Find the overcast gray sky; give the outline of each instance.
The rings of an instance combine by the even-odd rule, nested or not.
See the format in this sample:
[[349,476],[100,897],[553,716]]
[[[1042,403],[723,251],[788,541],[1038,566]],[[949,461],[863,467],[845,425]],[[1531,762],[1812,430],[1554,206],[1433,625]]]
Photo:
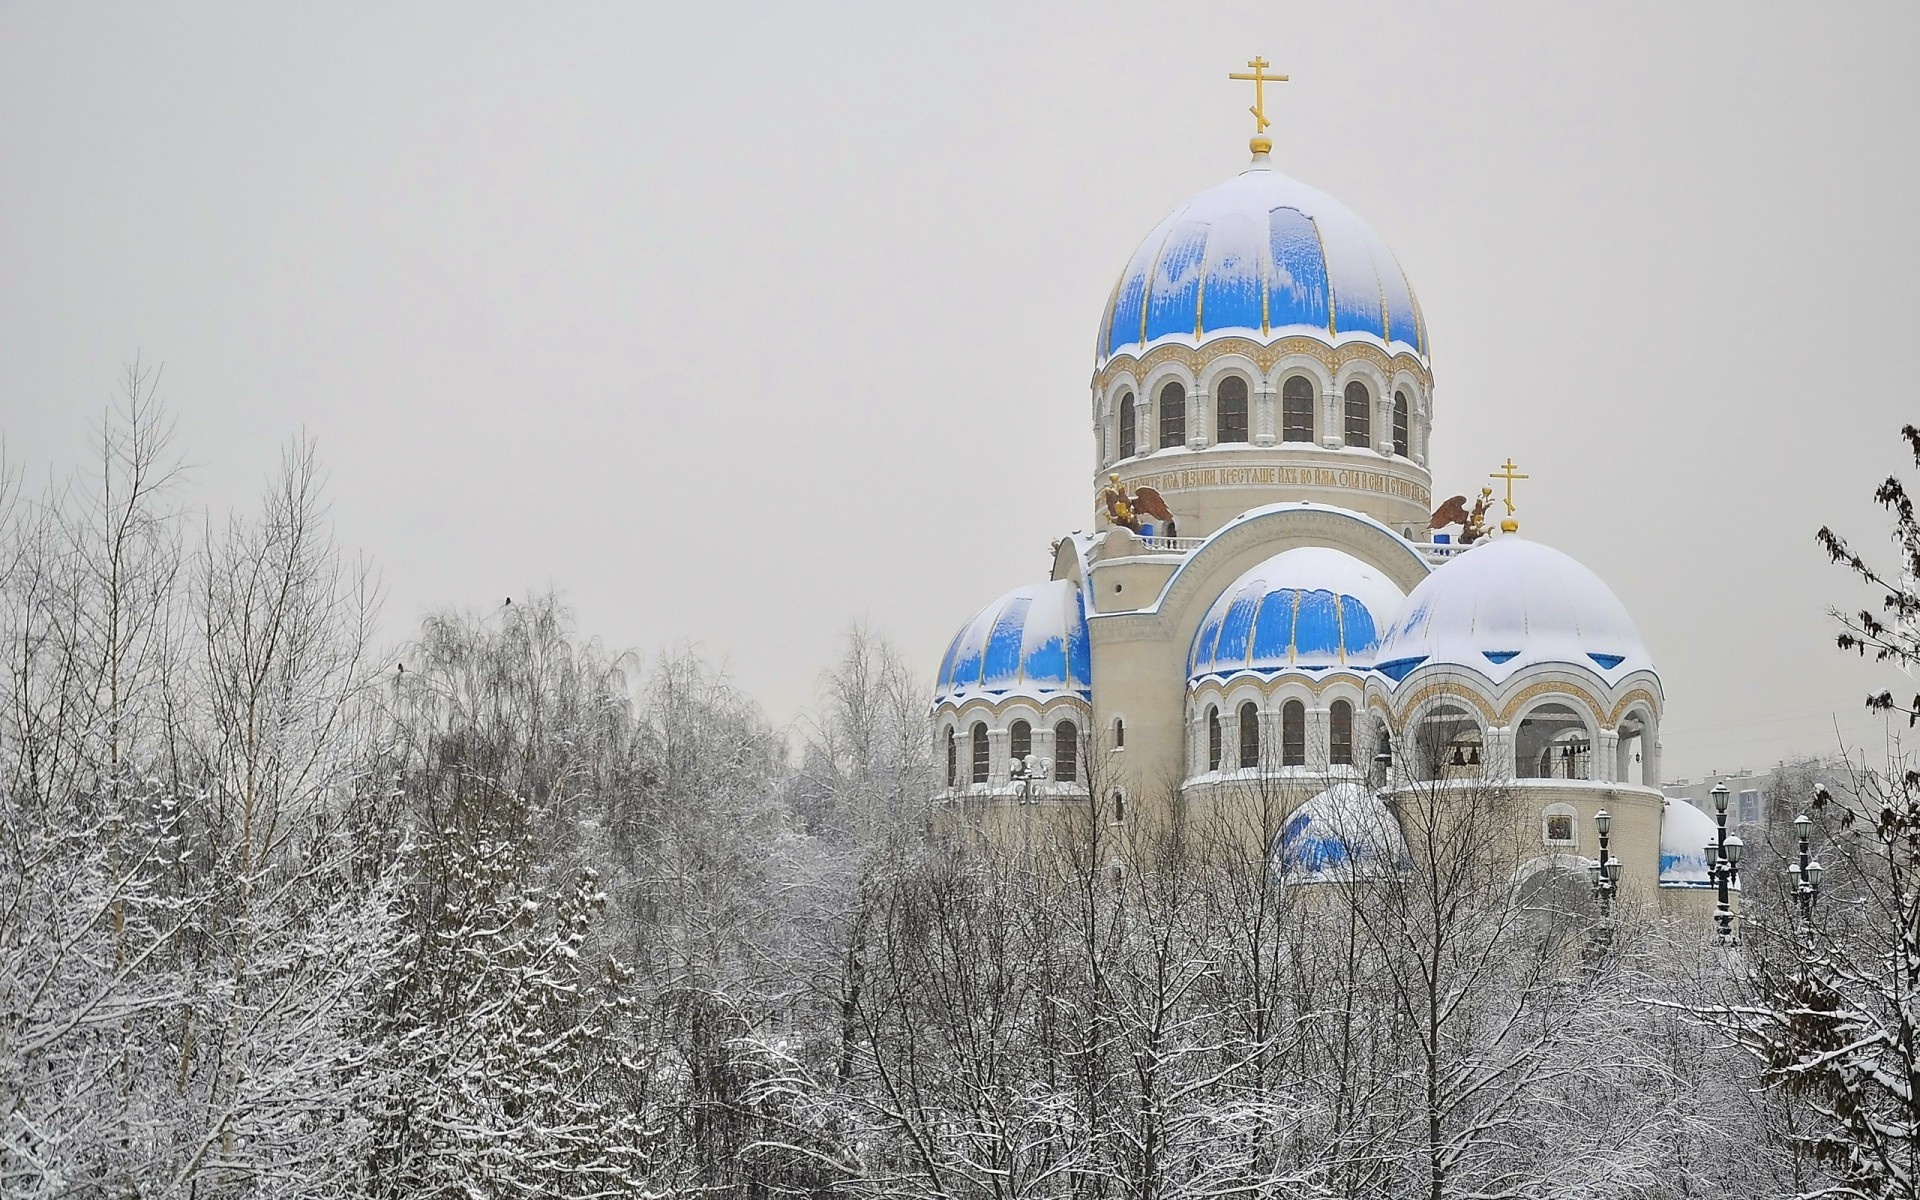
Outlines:
[[1666,766],[1675,775],[1752,765],[1874,736],[1859,696],[1905,680],[1835,653],[1824,608],[1863,599],[1816,551],[1813,530],[1830,521],[1871,547],[1886,544],[1871,487],[1899,463],[1898,426],[1916,419],[1920,5],[1646,4],[917,5],[896,3],[601,5],[22,5],[0,7],[0,425],[16,464],[70,466],[132,355],[159,362],[201,497],[216,508],[250,499],[295,431],[309,430],[331,470],[338,535],[381,566],[393,638],[433,606],[495,607],[504,596],[555,586],[612,646],[699,645],[785,722],[806,704],[847,623],[868,617],[926,669],[979,605],[1046,572],[1049,539],[1091,521],[1087,383],[1101,305],[1135,244],[1172,206],[1243,167],[1250,99],[1224,76],[1257,52],[1294,77],[1272,100],[1279,166],[1349,203],[1392,245],[1419,294],[1434,342],[1436,492],[1468,492],[1509,453],[1535,477],[1520,495],[1525,532],[1585,561],[1621,594],[1650,643],[1667,687]]

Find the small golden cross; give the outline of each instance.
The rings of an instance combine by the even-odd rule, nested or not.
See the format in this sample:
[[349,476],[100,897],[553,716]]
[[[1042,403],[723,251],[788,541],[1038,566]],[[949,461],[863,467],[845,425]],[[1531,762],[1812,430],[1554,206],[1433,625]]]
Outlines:
[[1517,532],[1518,525],[1512,518],[1516,510],[1513,500],[1513,483],[1518,480],[1530,479],[1529,475],[1516,472],[1516,466],[1509,455],[1499,471],[1491,473],[1489,477],[1505,481],[1505,495],[1504,502],[1508,517],[1500,523],[1503,532]]
[[1230,73],[1229,80],[1254,82],[1256,87],[1256,101],[1249,111],[1257,120],[1256,134],[1263,133],[1271,124],[1264,112],[1264,83],[1269,82],[1287,82],[1291,78],[1287,75],[1264,75],[1264,69],[1271,65],[1259,56],[1246,64],[1252,69],[1252,73]]

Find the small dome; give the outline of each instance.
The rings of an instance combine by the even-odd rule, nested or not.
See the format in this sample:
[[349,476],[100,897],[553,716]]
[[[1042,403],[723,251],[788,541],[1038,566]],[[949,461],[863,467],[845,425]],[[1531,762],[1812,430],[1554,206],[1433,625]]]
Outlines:
[[1542,663],[1572,664],[1598,671],[1604,679],[1617,680],[1637,670],[1652,670],[1651,658],[1634,624],[1616,595],[1591,571],[1560,551],[1510,534],[1470,548],[1434,571],[1413,590],[1375,656],[1376,669],[1397,682],[1422,664],[1441,663],[1471,668],[1497,684],[1525,667]]
[[1371,664],[1381,631],[1388,627],[1405,597],[1383,574],[1353,556],[1325,547],[1299,547],[1274,556],[1247,571],[1221,593],[1202,620],[1190,650],[1189,679],[1249,670],[1268,673],[1288,669],[1363,668]]
[[1263,153],[1245,172],[1189,200],[1159,224],[1139,246],[1120,278],[1103,320],[1097,355],[1099,361],[1170,337],[1194,345],[1214,335],[1235,334],[1265,338],[1290,331],[1339,340],[1354,336],[1428,355],[1426,333],[1412,289],[1389,248],[1367,224],[1337,200],[1272,168]]
[[1070,581],[1054,581],[1016,589],[986,607],[955,636],[942,660],[936,680],[935,704],[978,696],[1021,695],[1044,699],[1064,692],[1090,698],[1090,654],[1088,630],[1079,587]]
[[1341,781],[1310,799],[1290,815],[1274,843],[1273,867],[1283,881],[1297,883],[1328,882],[1385,873],[1408,858],[1404,837],[1392,813],[1379,797],[1358,781]]
[[1661,823],[1660,886],[1711,887],[1704,847],[1716,839],[1717,829],[1714,819],[1684,800],[1669,798],[1665,801]]

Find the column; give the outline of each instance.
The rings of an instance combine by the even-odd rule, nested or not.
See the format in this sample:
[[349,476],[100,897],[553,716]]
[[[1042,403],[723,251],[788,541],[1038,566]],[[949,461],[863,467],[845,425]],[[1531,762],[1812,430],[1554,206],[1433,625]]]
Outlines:
[[1341,448],[1344,444],[1344,422],[1340,392],[1333,390],[1328,390],[1322,394],[1323,406],[1321,425],[1322,436],[1321,444],[1328,448]]
[[1330,707],[1315,704],[1306,710],[1306,753],[1307,765],[1313,770],[1324,773],[1330,771]]
[[1604,782],[1619,782],[1622,778],[1619,760],[1619,736],[1616,728],[1602,728],[1596,738],[1591,757],[1593,780]]
[[1275,445],[1277,434],[1276,391],[1270,386],[1263,384],[1255,391],[1254,444],[1263,447]]
[[1187,444],[1190,449],[1197,450],[1206,448],[1209,443],[1210,394],[1203,388],[1196,386],[1188,395]]
[[[1393,404],[1391,390],[1377,399],[1374,425],[1375,447],[1381,455],[1391,457],[1393,453]],[[1412,416],[1409,412],[1409,443],[1412,437]]]
[[989,750],[989,784],[993,786],[1004,785],[1010,782],[1010,731],[1003,728],[992,728],[988,732]]
[[1487,728],[1483,737],[1483,772],[1487,778],[1495,781],[1512,780],[1516,774],[1514,756],[1515,749],[1512,727],[1496,726]]

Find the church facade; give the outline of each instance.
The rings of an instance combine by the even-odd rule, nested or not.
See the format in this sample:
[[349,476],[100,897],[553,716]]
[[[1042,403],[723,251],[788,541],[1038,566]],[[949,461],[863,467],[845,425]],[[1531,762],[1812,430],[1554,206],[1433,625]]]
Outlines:
[[1512,461],[1488,482],[1506,485],[1506,521],[1485,529],[1490,489],[1451,532],[1438,532],[1429,437],[1436,417],[1432,348],[1415,290],[1387,245],[1347,206],[1275,168],[1266,136],[1255,136],[1247,169],[1183,204],[1151,231],[1128,258],[1100,319],[1091,381],[1095,522],[1057,541],[1050,577],[992,601],[960,628],[939,664],[933,706],[943,812],[993,833],[1089,804],[1119,827],[1278,796],[1283,810],[1271,847],[1276,869],[1302,879],[1393,827],[1397,796],[1415,788],[1498,788],[1510,801],[1533,865],[1581,872],[1595,862],[1603,810],[1623,890],[1670,909],[1702,911],[1712,822],[1692,806],[1668,803],[1658,785],[1664,694],[1649,648],[1615,593],[1571,556],[1522,536],[1512,515]]

